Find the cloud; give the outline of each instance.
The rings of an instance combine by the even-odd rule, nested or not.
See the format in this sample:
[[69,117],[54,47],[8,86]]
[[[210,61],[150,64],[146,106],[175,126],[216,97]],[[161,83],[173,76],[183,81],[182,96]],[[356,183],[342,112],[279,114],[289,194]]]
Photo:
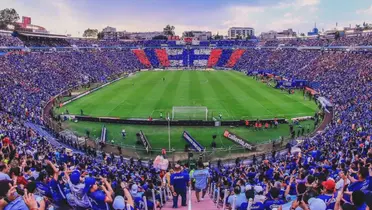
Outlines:
[[361,15],[372,15],[372,4],[369,8],[365,9],[361,9],[356,11],[356,14]]
[[289,1],[282,1],[275,4],[257,7],[249,6],[232,6],[227,9],[226,14],[227,14],[223,24],[228,27],[237,26],[246,26],[255,28],[255,34],[258,35],[262,32],[265,32],[271,30],[281,31],[285,29],[291,28],[295,30],[302,30],[306,31],[312,26],[308,26],[309,22],[314,23],[318,17],[317,14],[320,0],[293,0]]
[[[0,0],[0,8],[15,8],[20,16],[30,16],[32,19],[32,24],[39,25],[45,27],[50,33],[61,34],[71,34],[74,36],[81,36],[84,30],[88,28],[94,28],[96,24],[88,19],[84,18],[85,16],[84,12],[79,10],[73,6],[73,2],[70,0],[55,0],[51,1],[47,0],[31,0],[33,2],[27,1]],[[83,4],[86,0],[79,0],[79,4]]]
[[297,6],[298,7],[313,6],[318,5],[320,2],[320,0],[296,0],[293,5]]

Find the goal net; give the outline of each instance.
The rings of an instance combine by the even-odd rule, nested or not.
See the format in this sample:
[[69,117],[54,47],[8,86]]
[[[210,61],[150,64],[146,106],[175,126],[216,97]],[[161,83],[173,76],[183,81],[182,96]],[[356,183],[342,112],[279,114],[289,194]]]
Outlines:
[[207,107],[199,106],[174,106],[172,109],[172,120],[207,120],[208,112],[208,111]]

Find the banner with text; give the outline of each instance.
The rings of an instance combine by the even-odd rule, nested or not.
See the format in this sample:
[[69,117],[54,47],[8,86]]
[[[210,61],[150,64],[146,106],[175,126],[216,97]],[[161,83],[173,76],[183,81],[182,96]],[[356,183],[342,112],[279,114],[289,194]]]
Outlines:
[[150,151],[151,151],[152,148],[148,140],[142,130],[140,130],[138,137],[139,139],[142,143],[147,153]]
[[227,130],[225,130],[224,133],[224,137],[232,141],[237,144],[242,146],[244,148],[251,150],[253,149],[253,146],[250,144],[244,139],[232,133]]
[[191,136],[187,131],[184,131],[182,135],[182,136],[192,147],[195,151],[200,152],[204,151],[204,147],[202,146],[192,137]]

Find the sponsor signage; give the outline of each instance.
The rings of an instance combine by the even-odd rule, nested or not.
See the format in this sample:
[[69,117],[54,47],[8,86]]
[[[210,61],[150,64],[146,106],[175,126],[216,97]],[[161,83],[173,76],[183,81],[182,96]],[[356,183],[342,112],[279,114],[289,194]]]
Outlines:
[[232,133],[227,130],[225,130],[224,135],[224,137],[232,141],[237,144],[241,145],[244,148],[251,150],[253,149],[253,146],[250,144],[244,139]]
[[182,136],[192,147],[195,151],[200,152],[204,151],[204,147],[199,144],[190,134],[187,133],[189,132],[184,131],[182,135]]
[[142,131],[143,130],[140,130],[139,135],[139,137],[147,153],[150,152],[148,151],[152,149],[152,148],[149,142],[148,141],[148,140],[145,135]]

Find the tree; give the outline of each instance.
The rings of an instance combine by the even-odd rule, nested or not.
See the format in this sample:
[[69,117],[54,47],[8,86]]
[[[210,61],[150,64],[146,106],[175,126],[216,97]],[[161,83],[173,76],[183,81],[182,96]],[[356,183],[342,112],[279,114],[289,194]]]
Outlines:
[[242,38],[242,36],[241,35],[237,35],[235,39],[237,40],[241,40]]
[[300,36],[304,37],[306,35],[304,33],[300,33]]
[[18,14],[15,9],[11,9],[7,8],[3,10],[0,10],[0,29],[7,29],[8,24],[9,25],[11,25],[15,26],[17,21],[20,19]]
[[175,27],[168,24],[163,30],[164,34],[167,36],[174,36],[175,34],[174,29],[175,31]]
[[131,38],[127,35],[122,35],[124,36],[120,37],[120,39],[127,40],[129,40]]
[[98,34],[98,30],[96,29],[91,29],[89,28],[85,30],[83,34],[83,37],[87,37],[96,38]]
[[359,24],[356,25],[356,30],[361,31],[362,29],[361,25]]
[[167,36],[163,35],[158,35],[156,36],[155,36],[151,39],[156,40],[168,40]]
[[340,37],[340,33],[341,32],[337,31],[335,33],[335,40],[338,40]]
[[219,40],[223,39],[223,36],[218,34],[217,32],[217,34],[213,36],[214,41],[215,40]]
[[372,29],[372,24],[365,23],[364,26],[364,30],[367,30]]
[[250,40],[252,38],[251,35],[248,34],[246,38],[246,40]]
[[184,36],[187,37],[194,37],[194,36],[193,32],[189,31],[191,32],[185,32]]
[[103,36],[103,32],[99,32],[97,35],[97,39],[99,40],[103,39],[104,35]]

